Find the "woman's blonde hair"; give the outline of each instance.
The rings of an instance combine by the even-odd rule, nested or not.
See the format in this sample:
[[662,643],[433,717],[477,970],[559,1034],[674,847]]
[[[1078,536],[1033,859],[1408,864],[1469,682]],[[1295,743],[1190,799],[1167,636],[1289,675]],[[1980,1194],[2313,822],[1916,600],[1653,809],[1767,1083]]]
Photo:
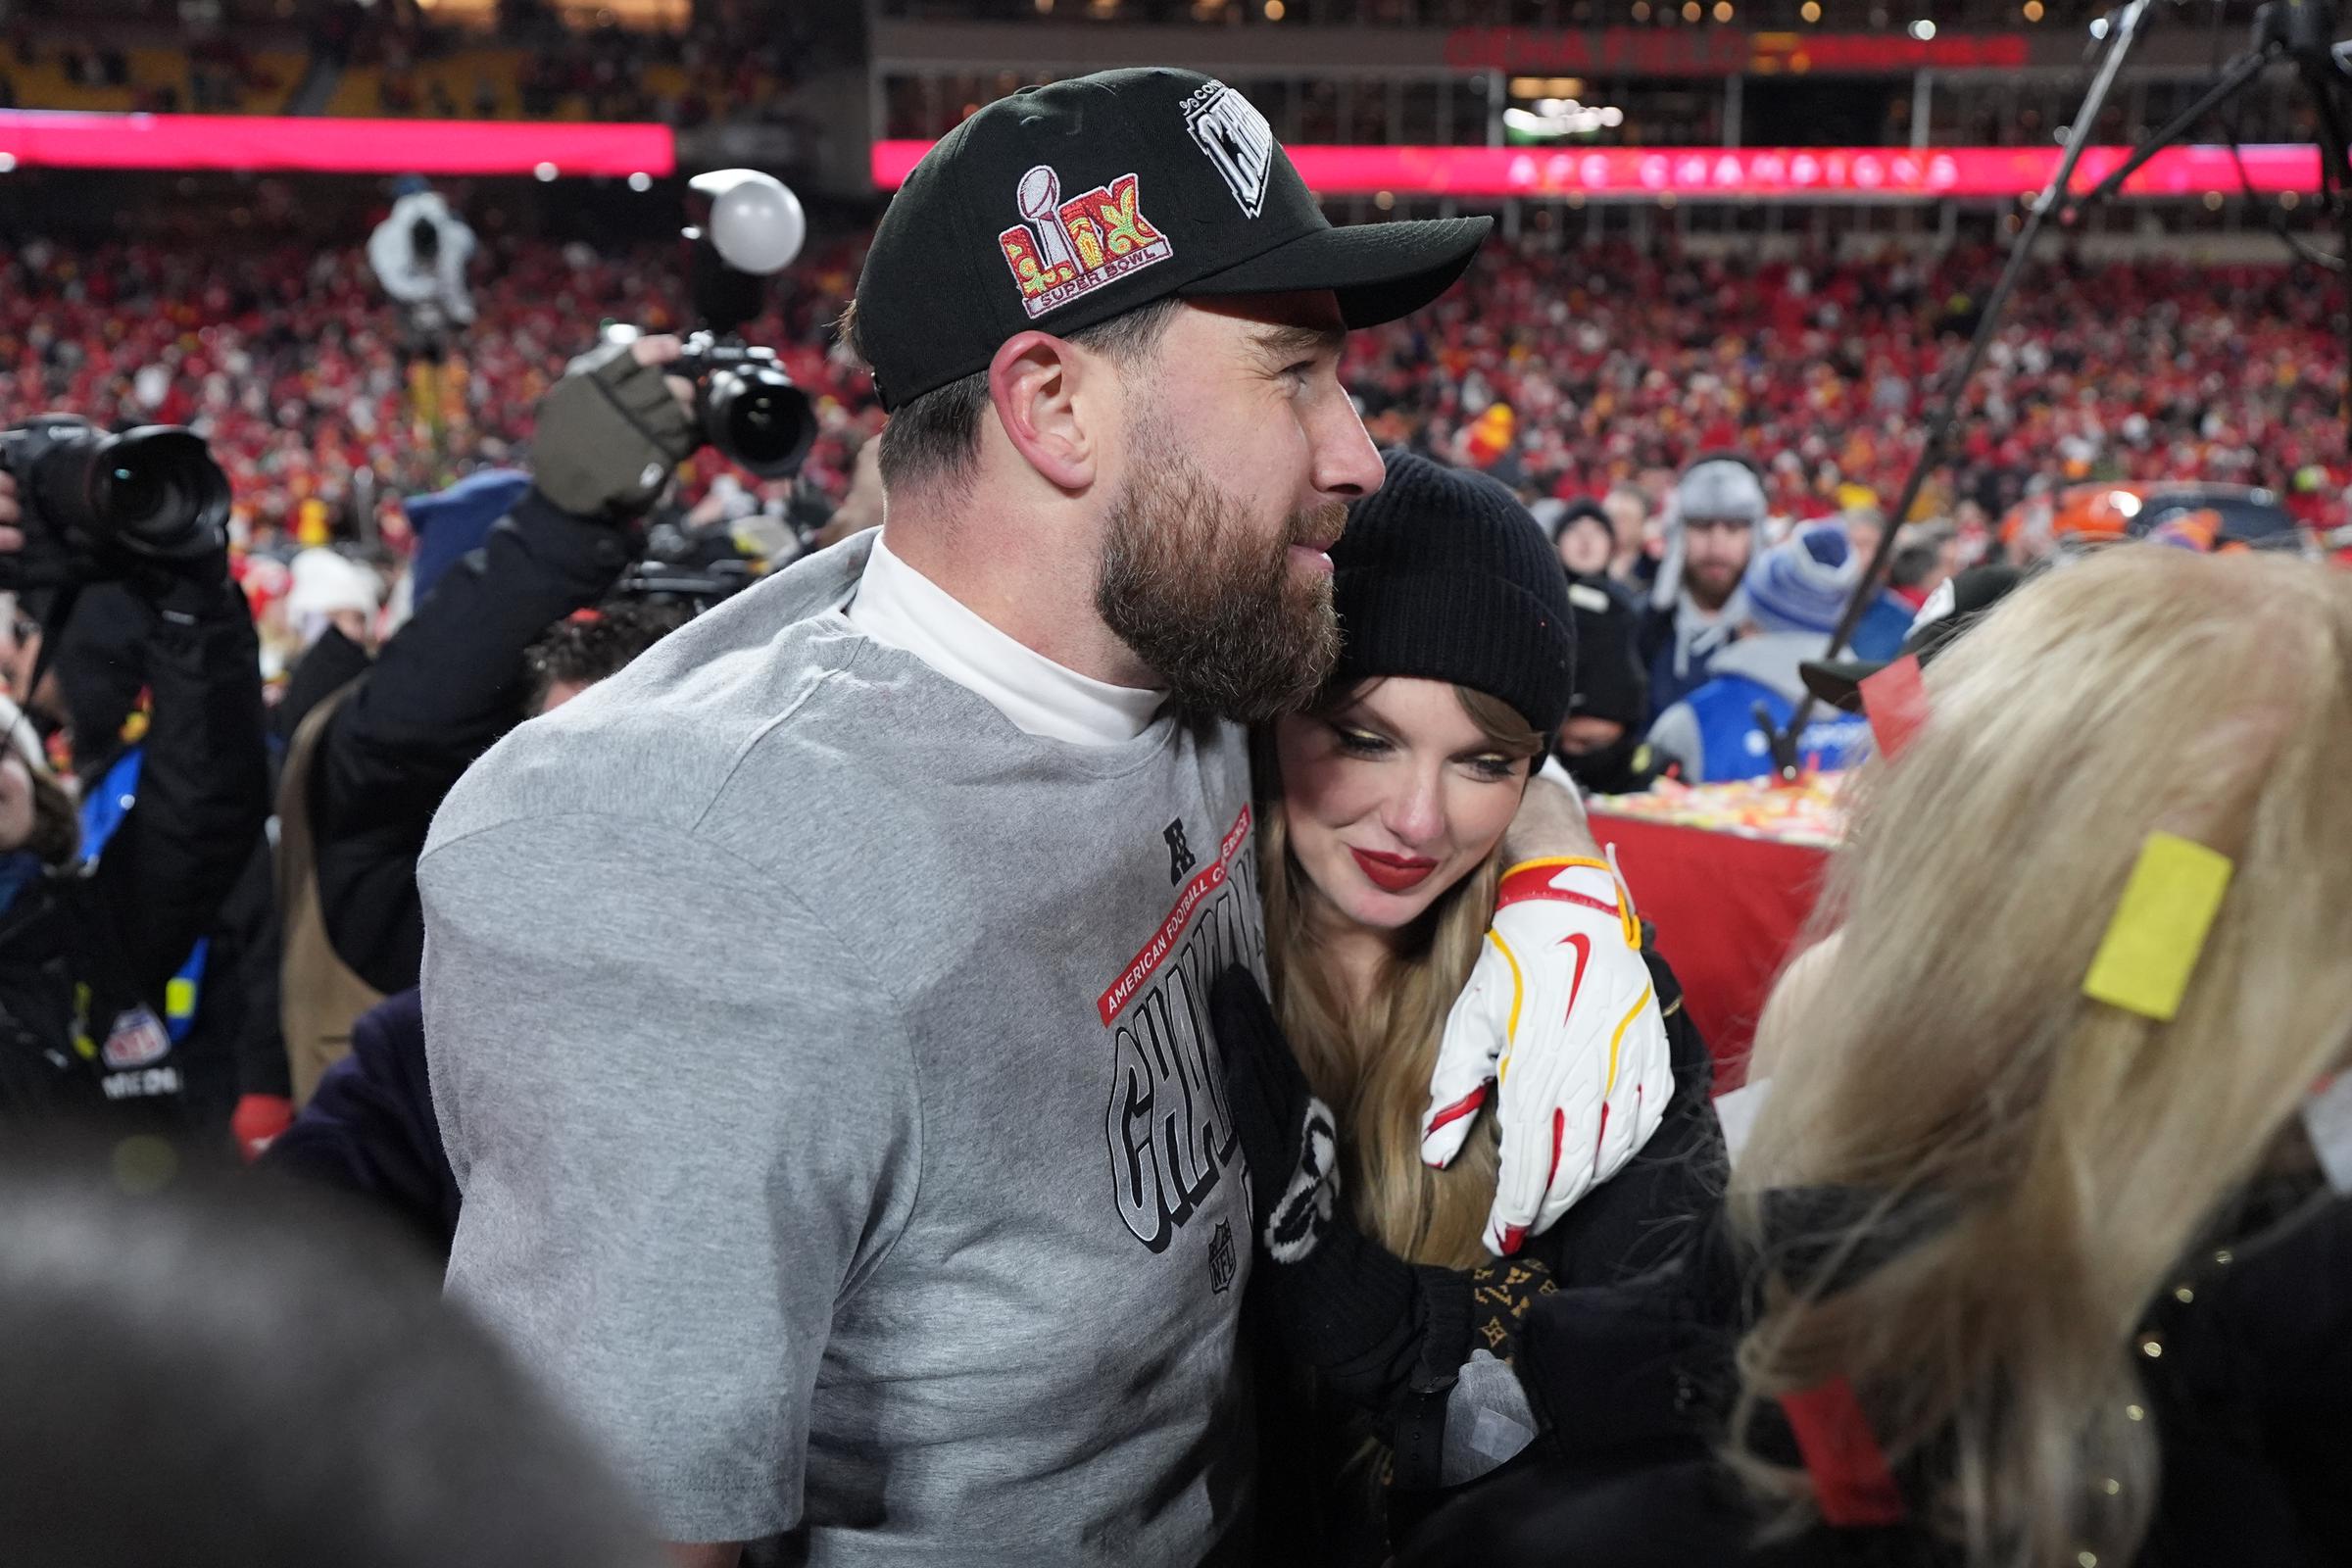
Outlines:
[[[1420,1158],[1420,1125],[1444,1024],[1476,960],[1494,909],[1501,847],[1434,902],[1404,937],[1366,1006],[1354,1007],[1310,930],[1308,900],[1315,896],[1290,848],[1276,750],[1261,737],[1255,773],[1261,798],[1260,860],[1269,972],[1278,1016],[1312,1090],[1334,1112],[1340,1136],[1343,1188],[1358,1225],[1394,1252],[1416,1262],[1465,1268],[1487,1259],[1482,1238],[1499,1167],[1493,1128],[1472,1137],[1449,1168],[1433,1172]],[[1516,759],[1540,757],[1545,742],[1510,706],[1488,694],[1456,686],[1464,710],[1497,752]],[[1319,717],[1337,711],[1360,694],[1361,687],[1327,695],[1311,711]]]
[[[1810,1516],[1806,1479],[1756,1456],[1743,1437],[1759,1402],[1845,1377],[1898,1473],[1917,1458],[1912,1507],[1982,1568],[2130,1562],[2149,1527],[2160,1463],[2139,1375],[2142,1314],[2228,1227],[2247,1185],[2287,1143],[2303,1099],[2341,1054],[2352,1006],[2352,860],[2343,814],[2352,794],[2352,575],[2277,556],[2211,557],[2129,544],[2028,584],[1933,666],[1927,677],[1932,716],[1896,760],[1872,760],[1852,779],[1853,824],[1815,922],[1840,938],[1790,1006],[1774,1086],[1731,1183],[1732,1222],[1761,1256],[1765,1307],[1741,1345],[1731,1458],[1758,1489],[1790,1499],[1789,1526]],[[2156,829],[2180,834],[2228,855],[2236,868],[2175,1019],[2165,1023],[2084,998],[2082,984],[2145,840]],[[1762,1219],[1768,1192],[1846,1194],[1840,1219],[1801,1238]]]

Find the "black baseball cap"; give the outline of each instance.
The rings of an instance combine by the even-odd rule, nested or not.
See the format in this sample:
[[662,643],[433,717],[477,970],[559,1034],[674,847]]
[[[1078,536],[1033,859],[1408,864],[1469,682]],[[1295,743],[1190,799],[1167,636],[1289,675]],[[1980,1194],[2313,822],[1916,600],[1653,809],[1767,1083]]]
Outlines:
[[858,288],[858,329],[885,409],[984,369],[1004,341],[1032,327],[1064,335],[1160,299],[1331,289],[1350,329],[1397,318],[1433,301],[1460,276],[1492,226],[1489,218],[1393,222],[1339,228],[1328,222],[1261,114],[1234,89],[1203,75],[1166,67],[1105,72],[1026,89],[984,107],[944,137],[913,170],[879,222]]
[[1954,576],[1922,607],[1894,661],[1800,661],[1799,671],[1806,687],[1818,699],[1849,712],[1862,713],[1863,704],[1858,688],[1862,682],[1904,656],[1917,657],[1925,666],[2025,579],[2023,571],[2003,564],[1975,566]]

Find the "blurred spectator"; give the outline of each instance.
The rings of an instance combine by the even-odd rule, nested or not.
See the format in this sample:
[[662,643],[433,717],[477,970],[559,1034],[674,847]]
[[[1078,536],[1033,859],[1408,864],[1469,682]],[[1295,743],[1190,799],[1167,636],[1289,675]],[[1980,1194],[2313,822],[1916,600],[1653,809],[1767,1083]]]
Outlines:
[[1571,580],[1570,599],[1576,625],[1575,690],[1569,715],[1558,732],[1555,749],[1562,763],[1581,788],[1590,793],[1624,794],[1645,790],[1655,777],[1645,733],[1649,720],[1646,679],[1634,646],[1639,612],[1623,599],[1587,580]]
[[1637,644],[1645,668],[1653,711],[1663,711],[1708,679],[1713,659],[1739,634],[1744,611],[1739,592],[1765,519],[1766,501],[1759,473],[1741,459],[1718,456],[1696,462],[1677,482],[1669,505],[1667,545]]
[[170,1149],[134,1138],[97,1168],[18,1169],[0,1177],[0,1506],[11,1560],[50,1568],[233,1568],[301,1563],[374,1568],[651,1568],[662,1562],[598,1457],[478,1327],[441,1302],[438,1273],[387,1238],[252,1189],[156,1191],[173,1179]]
[[[281,743],[287,742],[312,710],[366,672],[374,654],[378,583],[372,570],[323,548],[304,552],[295,559],[294,584],[285,601],[288,615],[296,621],[299,654],[272,715],[272,728]],[[312,564],[308,597],[300,567]]]
[[1640,490],[1629,485],[1620,485],[1610,490],[1602,504],[1611,523],[1616,545],[1610,567],[1610,575],[1624,583],[1645,590],[1654,575],[1656,561],[1648,556],[1650,510]]
[[287,612],[294,619],[297,641],[306,654],[331,631],[366,652],[372,652],[374,619],[380,608],[381,584],[373,570],[327,548],[314,548],[298,553],[291,564],[293,584],[286,600]]
[[1960,547],[1957,531],[1947,522],[1907,527],[1900,536],[1889,578],[1889,591],[1916,612],[1937,589],[1956,574]]
[[[1888,659],[1904,638],[1916,608],[1895,595],[1889,587],[1882,586],[1874,595],[1850,637],[1850,646],[1858,658]],[[1860,508],[1845,513],[1840,520],[1854,559],[1857,574],[1867,569],[1884,537],[1886,525],[1883,515],[1874,508]]]
[[1615,552],[1616,542],[1611,521],[1600,503],[1589,499],[1565,503],[1551,502],[1536,514],[1538,521],[1546,525],[1563,567],[1573,576],[1606,579]]
[[[1778,726],[1807,693],[1798,665],[1822,656],[1861,566],[1842,531],[1833,524],[1814,524],[1758,557],[1746,573],[1740,604],[1745,633],[1715,656],[1709,679],[1663,712],[1648,736],[1660,763],[1677,763],[1684,782],[1695,783],[1770,776],[1778,765],[1774,750],[1758,721],[1759,709]],[[1810,767],[1838,768],[1867,733],[1866,723],[1834,711],[1808,724],[1795,753]]]

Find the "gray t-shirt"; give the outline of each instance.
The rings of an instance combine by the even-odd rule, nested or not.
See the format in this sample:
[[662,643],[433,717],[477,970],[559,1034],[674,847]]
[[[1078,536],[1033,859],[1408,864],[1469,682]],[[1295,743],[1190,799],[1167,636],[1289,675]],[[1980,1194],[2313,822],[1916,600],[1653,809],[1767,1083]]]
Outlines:
[[868,548],[861,538],[804,562],[673,634],[618,676],[508,737],[466,775],[441,810],[418,870],[428,927],[422,988],[433,1095],[464,1200],[448,1289],[504,1335],[601,1435],[670,1539],[752,1540],[801,1526],[812,1563],[1193,1564],[1214,1555],[1247,1507],[1252,1454],[1235,1331],[1250,1256],[1247,1186],[1205,1015],[1208,981],[1236,957],[1264,971],[1244,734],[1162,718],[1130,743],[1089,748],[1026,736],[971,692],[856,631],[842,612]]

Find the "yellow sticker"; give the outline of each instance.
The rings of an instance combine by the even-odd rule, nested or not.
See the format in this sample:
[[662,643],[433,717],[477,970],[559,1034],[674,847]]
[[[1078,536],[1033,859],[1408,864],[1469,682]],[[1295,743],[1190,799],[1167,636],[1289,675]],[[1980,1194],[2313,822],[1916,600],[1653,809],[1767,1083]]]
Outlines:
[[2168,832],[2149,835],[2084,981],[2082,991],[2092,999],[2162,1021],[2174,1019],[2233,871],[2230,858],[2207,847]]

